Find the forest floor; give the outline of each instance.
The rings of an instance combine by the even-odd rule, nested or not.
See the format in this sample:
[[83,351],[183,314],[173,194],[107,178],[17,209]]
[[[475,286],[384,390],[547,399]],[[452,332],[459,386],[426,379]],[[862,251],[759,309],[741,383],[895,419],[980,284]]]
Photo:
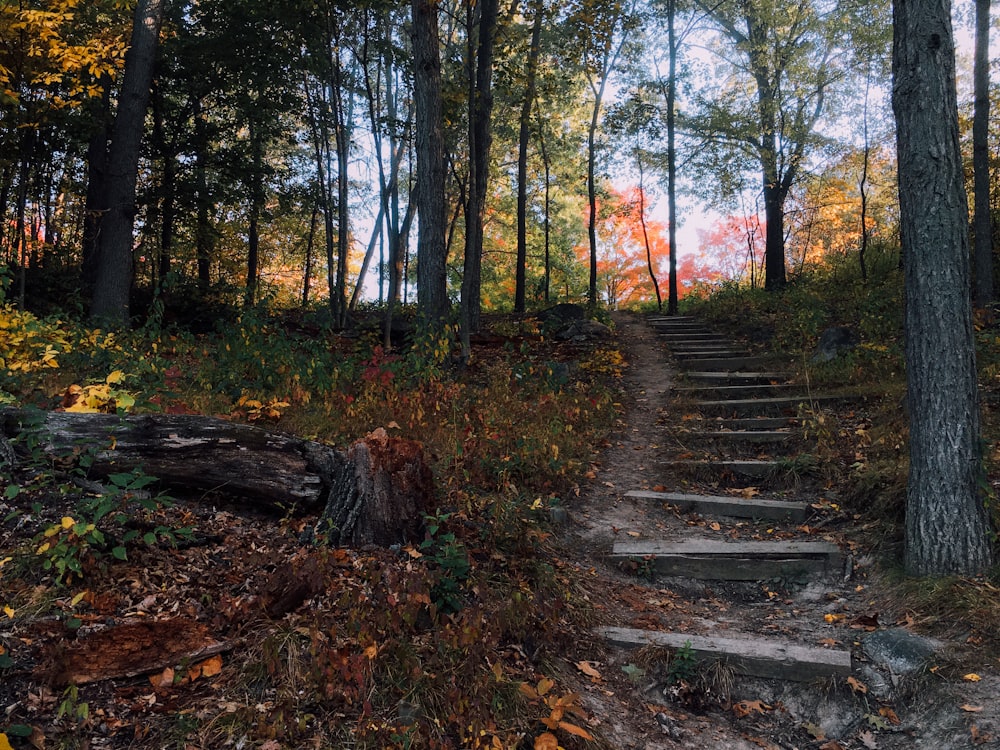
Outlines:
[[[655,332],[639,317],[621,313],[616,317],[618,344],[627,359],[624,411],[615,434],[595,462],[592,480],[584,488],[559,541],[601,598],[596,604],[600,624],[693,633],[738,632],[744,637],[783,638],[807,645],[849,648],[862,662],[860,639],[877,629],[898,627],[921,633],[921,613],[902,601],[872,553],[871,529],[838,508],[836,481],[792,487],[785,496],[813,497],[815,515],[802,525],[763,524],[702,517],[623,496],[630,490],[719,493],[717,483],[670,476],[661,463],[679,450],[676,428],[685,418],[669,393],[676,374]],[[931,748],[1000,747],[1000,627],[987,639],[964,622],[922,633],[933,638],[936,650],[925,667],[877,697],[857,668],[850,680],[791,683],[744,678],[703,666],[679,681],[659,653],[621,653],[594,644],[596,656],[574,670],[584,704],[601,723],[600,734],[611,747],[627,750],[666,750],[673,748],[820,748],[827,750],[924,747]],[[726,583],[667,579],[650,582],[604,562],[613,542],[630,539],[681,539],[694,537],[724,539],[803,538],[835,540],[853,561],[849,577],[806,584],[795,582]]]
[[[515,495],[511,517],[483,519],[456,510],[426,548],[322,550],[302,546],[299,534],[314,518],[261,512],[200,497],[141,515],[140,533],[184,525],[197,529],[194,540],[131,546],[126,560],[86,560],[83,582],[56,587],[51,571],[41,570],[35,545],[70,538],[66,517],[79,511],[79,490],[56,464],[43,476],[27,465],[18,469],[19,484],[34,487],[0,499],[0,747],[29,748],[361,748],[420,747],[542,750],[596,747],[619,750],[794,748],[817,750],[1000,747],[1000,633],[995,623],[933,622],[891,582],[870,520],[844,512],[838,504],[838,468],[776,492],[811,499],[814,513],[804,524],[764,524],[703,517],[624,496],[630,490],[725,493],[712,478],[669,474],[662,462],[684,452],[685,412],[671,397],[676,374],[660,340],[641,316],[618,314],[614,342],[626,359],[616,425],[602,446],[580,437],[579,454],[590,458],[579,484],[551,513],[533,496]],[[609,625],[704,634],[727,632],[851,650],[863,667],[861,641],[872,632],[903,628],[937,640],[925,669],[886,688],[858,669],[849,680],[790,683],[736,677],[729,669],[650,649],[628,653],[609,648],[593,629]],[[836,542],[851,561],[849,577],[820,581],[701,582],[675,578],[653,580],[605,560],[615,540],[684,539],[822,539]],[[587,349],[526,339],[523,346],[546,346],[544,361],[560,362],[589,356]],[[505,371],[493,411],[513,411],[520,395]],[[490,459],[501,436],[483,431],[483,452]],[[554,409],[560,404],[547,394],[529,409]],[[456,484],[443,490],[459,502],[465,489]],[[270,607],[287,588],[296,593],[280,607]],[[461,603],[452,613],[443,610],[451,596]],[[843,426],[865,414],[844,415]]]

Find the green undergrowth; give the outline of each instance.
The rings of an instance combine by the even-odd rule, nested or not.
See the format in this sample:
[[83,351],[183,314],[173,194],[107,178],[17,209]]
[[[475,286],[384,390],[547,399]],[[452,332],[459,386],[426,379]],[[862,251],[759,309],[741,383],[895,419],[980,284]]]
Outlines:
[[[150,413],[216,415],[345,447],[376,428],[421,442],[432,465],[437,492],[423,541],[392,550],[328,550],[301,546],[301,533],[312,521],[289,509],[285,519],[244,515],[194,498],[162,498],[152,477],[115,475],[97,500],[87,457],[114,445],[90,446],[53,457],[17,438],[18,470],[4,481],[0,553],[6,632],[0,641],[0,695],[12,708],[0,735],[35,726],[49,747],[71,747],[93,732],[129,734],[149,746],[204,747],[504,748],[533,746],[535,738],[550,733],[567,749],[587,744],[587,713],[550,675],[549,656],[565,649],[590,622],[589,597],[549,545],[550,508],[573,506],[578,482],[618,414],[623,357],[614,344],[556,344],[528,320],[487,320],[503,333],[474,348],[471,363],[458,365],[454,328],[431,333],[414,324],[408,339],[387,350],[372,324],[342,336],[322,323],[322,316],[273,314],[263,307],[250,310],[215,331],[197,334],[158,321],[126,333],[95,331],[66,316],[39,318],[4,306],[0,311],[0,396],[4,405],[120,415]],[[220,673],[185,665],[142,706],[111,691],[84,684],[73,696],[74,710],[57,715],[41,702],[17,703],[16,696],[40,691],[58,640],[71,644],[81,624],[135,616],[138,600],[150,618],[192,617],[238,646],[224,655]],[[286,566],[314,592],[303,604],[273,621],[251,602]],[[28,650],[18,638],[49,622]]]

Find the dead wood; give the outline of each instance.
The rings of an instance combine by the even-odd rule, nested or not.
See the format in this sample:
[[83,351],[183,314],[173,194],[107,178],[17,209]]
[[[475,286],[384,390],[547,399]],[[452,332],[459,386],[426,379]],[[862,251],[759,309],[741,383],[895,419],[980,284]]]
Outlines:
[[5,409],[0,410],[0,432],[23,443],[36,445],[58,466],[70,468],[86,453],[94,459],[88,470],[89,479],[102,479],[114,473],[141,469],[145,474],[157,477],[165,490],[188,497],[223,497],[264,509],[323,511],[315,529],[326,542],[339,546],[371,544],[386,545],[418,540],[423,534],[423,516],[430,508],[434,485],[420,445],[414,441],[390,437],[381,429],[356,443],[345,453],[324,444],[213,417],[186,415],[154,415],[126,416]]

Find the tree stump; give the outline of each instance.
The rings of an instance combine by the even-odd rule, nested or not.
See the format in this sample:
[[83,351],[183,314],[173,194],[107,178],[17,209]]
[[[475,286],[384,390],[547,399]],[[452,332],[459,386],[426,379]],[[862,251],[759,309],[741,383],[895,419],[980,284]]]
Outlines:
[[165,489],[187,497],[222,496],[232,501],[273,510],[322,511],[314,530],[329,544],[338,546],[387,545],[421,540],[425,515],[433,500],[433,479],[419,442],[391,437],[381,428],[353,445],[346,453],[320,443],[212,417],[185,415],[155,415],[127,416],[5,409],[0,411],[0,432],[9,437],[30,436],[58,466],[70,467],[86,452],[93,457],[87,478],[100,480],[112,474],[137,469],[157,478]]

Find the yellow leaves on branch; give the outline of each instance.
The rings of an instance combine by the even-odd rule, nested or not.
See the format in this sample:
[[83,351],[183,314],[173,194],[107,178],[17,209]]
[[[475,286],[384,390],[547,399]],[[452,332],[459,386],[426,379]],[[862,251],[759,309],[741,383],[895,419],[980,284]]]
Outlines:
[[0,368],[4,368],[14,373],[21,372],[30,372],[51,368],[59,368],[57,356],[68,347],[68,341],[64,333],[44,324],[29,313],[16,310],[11,306],[0,307]]
[[82,413],[117,413],[121,411],[127,411],[135,405],[135,399],[133,395],[123,390],[113,387],[123,381],[125,376],[122,371],[116,370],[107,377],[104,383],[83,386],[71,385],[63,395],[63,404],[65,412]]
[[252,398],[244,394],[237,402],[236,406],[232,412],[234,416],[245,416],[247,420],[251,422],[261,420],[277,421],[281,418],[283,410],[290,406],[289,402],[274,398],[264,401]]
[[[62,86],[63,92],[50,91],[46,101],[55,108],[72,105],[87,97],[99,96],[103,91],[97,81],[104,75],[114,76],[122,67],[127,46],[128,15],[122,2],[101,3],[109,10],[121,11],[122,23],[112,32],[96,31],[92,34],[81,33],[82,29],[98,27],[87,19],[92,13],[92,4],[76,0],[50,0],[44,10],[14,7],[10,4],[0,4],[0,37],[15,40],[24,40],[24,46],[12,51],[22,59],[28,85],[49,89],[54,86]],[[16,101],[21,93],[12,89],[12,72],[0,65],[0,86],[6,99]]]

